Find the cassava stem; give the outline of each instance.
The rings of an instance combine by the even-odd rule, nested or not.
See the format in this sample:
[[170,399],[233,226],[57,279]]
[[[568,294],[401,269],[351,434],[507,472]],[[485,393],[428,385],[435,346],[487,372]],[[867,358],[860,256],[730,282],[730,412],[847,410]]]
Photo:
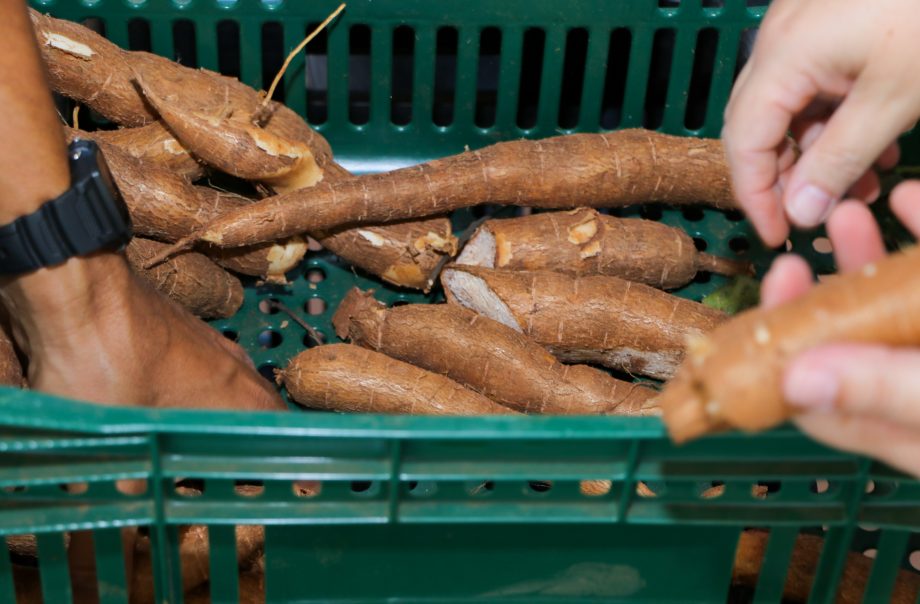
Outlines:
[[564,362],[594,363],[635,374],[667,379],[674,373],[683,357],[686,340],[710,331],[724,319],[723,314],[695,302],[674,296],[648,286],[608,276],[575,277],[550,271],[510,271],[468,266],[452,266],[443,271],[441,280],[449,300],[528,335]]
[[407,305],[389,308],[373,299],[373,295],[354,289],[343,299],[332,321],[339,337],[446,376],[480,393],[496,402],[526,413],[565,414],[610,414],[639,415],[657,413],[653,399],[657,392],[637,385],[619,381],[599,370],[582,365],[564,366],[539,345],[511,328],[455,305]]

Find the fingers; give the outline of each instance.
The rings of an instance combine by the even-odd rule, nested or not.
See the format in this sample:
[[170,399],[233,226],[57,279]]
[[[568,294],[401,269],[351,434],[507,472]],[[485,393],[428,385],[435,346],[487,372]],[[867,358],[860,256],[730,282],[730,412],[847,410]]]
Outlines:
[[895,215],[911,232],[915,236],[920,237],[920,181],[907,181],[898,185],[892,192],[890,196],[890,205],[892,210]]
[[843,203],[834,210],[827,223],[827,231],[834,248],[835,258],[840,272],[848,272],[858,270],[868,263],[877,261],[884,257],[886,252],[880,230],[870,210],[861,202],[850,200]]
[[790,405],[803,411],[822,412],[833,411],[887,421],[920,431],[920,349],[897,349],[879,346],[843,344],[817,347],[802,354],[789,363],[785,371],[783,384],[784,396]]
[[811,227],[818,225],[828,216],[833,207],[886,150],[901,132],[909,118],[908,103],[892,103],[885,95],[888,87],[866,71],[855,83],[846,98],[833,114],[816,140],[801,156],[794,169],[783,201],[790,220],[798,226]]
[[806,413],[796,417],[794,421],[801,430],[813,438],[833,447],[876,458],[892,466],[920,478],[920,438],[917,431],[894,423],[870,417],[848,415],[841,413]]
[[765,308],[770,308],[781,305],[802,295],[810,289],[813,283],[812,271],[803,258],[789,253],[776,259],[768,272],[763,279],[761,293],[761,305]]
[[890,145],[879,157],[876,162],[877,167],[882,170],[889,170],[894,168],[900,160],[900,148],[897,142]]

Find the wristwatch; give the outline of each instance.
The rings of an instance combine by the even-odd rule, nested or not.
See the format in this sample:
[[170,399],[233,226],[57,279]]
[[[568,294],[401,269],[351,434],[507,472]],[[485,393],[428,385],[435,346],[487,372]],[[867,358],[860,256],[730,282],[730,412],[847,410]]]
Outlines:
[[106,162],[95,142],[76,138],[68,147],[71,187],[58,197],[45,203],[37,210],[0,227],[0,274],[10,275],[34,271],[39,268],[56,265],[70,258],[105,249],[122,249],[132,237],[132,226],[126,205],[112,179]]

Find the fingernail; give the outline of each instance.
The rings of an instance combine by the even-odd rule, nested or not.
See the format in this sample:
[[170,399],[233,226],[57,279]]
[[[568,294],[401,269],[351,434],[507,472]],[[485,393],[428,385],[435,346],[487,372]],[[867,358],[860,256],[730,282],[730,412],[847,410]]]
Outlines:
[[829,212],[833,201],[831,196],[820,188],[814,185],[805,185],[798,190],[787,205],[787,212],[791,220],[799,226],[808,227],[818,226],[824,220]]
[[826,411],[832,409],[838,397],[840,389],[839,379],[831,372],[819,369],[814,369],[793,365],[785,376],[784,387],[784,392],[787,402],[793,406],[816,411]]

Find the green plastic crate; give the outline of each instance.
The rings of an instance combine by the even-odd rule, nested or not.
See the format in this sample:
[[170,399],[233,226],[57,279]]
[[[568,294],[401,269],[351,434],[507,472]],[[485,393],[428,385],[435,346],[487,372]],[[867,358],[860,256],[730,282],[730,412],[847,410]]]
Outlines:
[[[735,547],[743,527],[767,527],[770,539],[753,602],[780,602],[793,540],[802,531],[826,536],[810,602],[832,603],[847,552],[877,550],[863,602],[887,602],[897,569],[920,566],[920,483],[853,455],[828,450],[787,427],[753,437],[726,433],[678,448],[671,445],[658,418],[427,418],[312,413],[244,414],[104,408],[13,389],[0,392],[0,536],[37,532],[41,581],[45,602],[71,601],[63,532],[88,529],[94,536],[101,598],[105,604],[128,601],[118,527],[141,526],[152,535],[157,601],[182,602],[177,535],[180,526],[205,523],[209,528],[212,602],[238,601],[234,525],[265,525],[267,602],[724,602],[728,596]],[[343,163],[359,172],[417,162],[506,139],[645,125],[678,134],[717,136],[745,32],[756,27],[765,8],[736,0],[633,1],[597,0],[350,0],[344,14],[285,75],[283,98],[293,109],[312,117]],[[132,43],[170,57],[235,74],[253,86],[264,86],[287,51],[338,4],[336,0],[52,0],[34,5],[57,16],[104,26],[105,36],[126,47]],[[266,375],[308,344],[295,320],[258,302],[275,298],[331,340],[330,316],[351,286],[377,287],[379,298],[391,303],[425,300],[421,295],[388,288],[317,251],[292,275],[290,287],[249,286],[241,313],[214,326],[245,346]],[[749,257],[762,270],[774,253],[759,247],[748,224],[739,217],[711,211],[650,209],[626,212],[684,227],[711,253]],[[820,273],[833,270],[830,257],[815,250],[812,233],[795,235],[792,246],[815,261]],[[697,300],[726,282],[704,274],[679,293]],[[0,555],[0,601],[14,601],[9,558]],[[580,480],[611,480],[611,490],[599,497],[580,494]],[[114,483],[125,478],[147,479],[145,494],[122,495]],[[301,498],[292,489],[295,480],[322,480],[321,493]],[[174,486],[181,477],[204,485],[201,497],[183,497]],[[265,487],[257,497],[240,497],[232,489],[240,480]],[[719,482],[727,487],[721,498],[703,499],[700,493]],[[457,229],[489,209],[456,213]],[[636,493],[638,480],[653,488],[655,498]],[[88,483],[84,493],[64,492],[68,483]],[[769,490],[765,500],[751,496],[758,483]]]

